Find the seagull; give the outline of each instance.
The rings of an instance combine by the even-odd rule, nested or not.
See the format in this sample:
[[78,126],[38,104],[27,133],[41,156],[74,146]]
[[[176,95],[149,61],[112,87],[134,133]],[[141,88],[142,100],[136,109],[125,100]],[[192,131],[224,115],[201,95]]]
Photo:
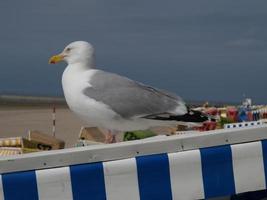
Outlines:
[[70,109],[79,117],[89,124],[109,130],[108,136],[106,136],[106,142],[114,142],[116,133],[123,131],[143,130],[157,126],[168,126],[187,123],[200,123],[209,120],[209,117],[201,112],[190,110],[179,96],[169,92],[149,86],[120,75],[97,69],[95,65],[95,52],[93,46],[89,43],[85,41],[75,41],[66,46],[61,53],[50,58],[49,63],[54,64],[64,60],[68,64],[63,73],[62,78],[62,83],[65,99]]

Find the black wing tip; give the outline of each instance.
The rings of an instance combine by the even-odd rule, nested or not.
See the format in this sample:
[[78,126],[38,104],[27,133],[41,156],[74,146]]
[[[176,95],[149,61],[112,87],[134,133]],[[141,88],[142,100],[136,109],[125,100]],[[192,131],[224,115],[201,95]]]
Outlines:
[[160,115],[151,115],[143,117],[144,118],[153,120],[170,121],[174,121],[189,122],[198,123],[202,123],[206,121],[216,121],[216,119],[211,116],[208,115],[199,111],[191,110],[189,110],[186,114],[178,116],[179,115],[173,115],[169,114],[168,116]]
[[216,119],[215,118],[204,113],[199,111],[192,110],[191,109],[188,113],[182,116],[186,123],[187,122],[196,122],[201,123],[207,121],[216,121]]

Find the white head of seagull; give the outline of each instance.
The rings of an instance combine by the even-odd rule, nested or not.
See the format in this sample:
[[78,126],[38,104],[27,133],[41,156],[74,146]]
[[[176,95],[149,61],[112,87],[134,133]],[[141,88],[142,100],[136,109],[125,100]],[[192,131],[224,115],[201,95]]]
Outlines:
[[49,61],[50,64],[54,64],[60,62],[60,61],[64,61],[68,63],[69,65],[80,64],[89,68],[94,68],[94,50],[93,46],[89,43],[85,41],[75,41],[66,46],[63,51],[59,54],[52,57],[51,58]]

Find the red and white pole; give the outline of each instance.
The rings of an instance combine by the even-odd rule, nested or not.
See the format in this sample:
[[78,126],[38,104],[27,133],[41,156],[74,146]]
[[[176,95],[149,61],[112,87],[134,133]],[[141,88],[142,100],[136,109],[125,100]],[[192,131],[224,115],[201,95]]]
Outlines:
[[52,127],[52,133],[55,138],[56,130],[56,109],[55,105],[53,105],[53,109],[52,118],[53,122]]

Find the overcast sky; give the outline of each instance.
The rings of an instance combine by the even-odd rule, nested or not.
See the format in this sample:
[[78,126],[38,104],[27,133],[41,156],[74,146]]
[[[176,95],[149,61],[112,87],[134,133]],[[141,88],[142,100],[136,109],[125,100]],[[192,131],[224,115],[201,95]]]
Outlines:
[[156,87],[173,91],[185,99],[200,100],[241,101],[244,95],[252,98],[257,102],[267,103],[267,1],[249,0],[180,0],[145,0],[141,1],[137,0],[49,0],[0,0],[0,89],[0,93],[11,93],[62,96],[61,77],[65,64],[55,65],[48,65],[48,60],[50,56],[61,51],[69,43],[76,40],[85,40],[90,42],[95,46],[97,66],[102,69],[121,74]]

